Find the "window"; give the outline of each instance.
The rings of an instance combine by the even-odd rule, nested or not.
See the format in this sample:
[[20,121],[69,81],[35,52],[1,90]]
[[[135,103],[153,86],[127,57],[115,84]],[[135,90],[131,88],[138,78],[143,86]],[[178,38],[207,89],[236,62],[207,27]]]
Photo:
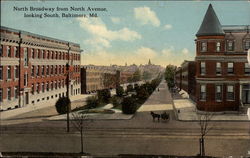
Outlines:
[[47,82],[46,85],[46,90],[49,91],[49,82]]
[[24,48],[24,66],[28,66],[28,53],[27,48]]
[[216,75],[221,75],[222,71],[221,67],[221,63],[219,62],[217,62],[216,65]]
[[244,49],[246,50],[250,49],[250,39],[246,39],[248,40],[244,40]]
[[40,66],[37,66],[36,68],[37,72],[36,70],[36,76],[39,76],[40,72],[39,73],[40,69]]
[[7,46],[7,57],[11,57],[11,50],[10,46]]
[[0,50],[0,57],[4,56],[3,55],[3,45],[1,45]]
[[206,69],[205,62],[201,62],[200,65],[200,73],[201,75],[205,75],[206,71]]
[[35,54],[34,49],[31,49],[31,55],[33,59],[35,58]]
[[18,89],[19,90],[18,86],[16,86],[14,91],[15,95],[14,93],[15,98],[18,98],[18,91],[19,93]]
[[221,49],[220,50],[221,46],[221,43],[220,42],[216,42],[216,50],[218,53]]
[[19,77],[19,66],[15,66],[15,69],[14,72],[15,70],[14,74],[15,76],[14,77],[15,79]]
[[38,82],[37,85],[36,89],[37,93],[39,93],[40,85]]
[[3,78],[3,66],[0,66],[0,80],[4,79]]
[[28,84],[28,76],[27,71],[24,75],[24,86],[27,86]]
[[19,56],[19,55],[17,47],[14,47],[14,55],[17,59]]
[[45,69],[43,65],[42,67],[42,76],[46,75],[45,74]]
[[10,79],[11,79],[11,66],[8,66],[7,69],[7,78]]
[[200,85],[200,100],[202,101],[206,100],[206,85]]
[[4,89],[0,88],[0,102],[4,101],[3,100],[3,90]]
[[216,85],[216,89],[215,96],[216,101],[218,102],[222,101],[222,85]]
[[57,64],[55,67],[55,74],[57,74]]
[[33,65],[31,71],[31,76],[34,77],[34,75],[35,71],[34,73],[35,69],[34,71],[35,67]]
[[54,84],[52,80],[51,85],[51,90],[53,90]]
[[46,58],[46,52],[47,51],[43,50],[43,58]]
[[249,63],[245,63],[245,74],[250,74],[250,64]]
[[227,100],[232,101],[230,100],[234,100],[234,86],[232,85],[228,85],[227,88]]
[[34,94],[34,84],[32,84],[31,93]]
[[47,59],[50,59],[50,51],[48,49],[47,54]]
[[54,59],[54,52],[52,50],[51,56],[52,54],[51,59]]
[[9,87],[7,91],[8,100],[11,100],[11,88]]
[[61,83],[62,82],[58,81],[58,86],[60,90],[61,87]]
[[201,42],[201,50],[202,52],[206,52],[207,50],[207,43],[205,42]]
[[47,64],[46,75],[49,75],[49,66]]
[[43,82],[42,85],[42,92],[45,92],[45,86]]
[[228,65],[228,69],[227,70],[228,74],[233,74],[234,72],[234,64],[231,62],[226,65]]
[[51,76],[54,72],[53,73],[54,70],[54,66],[52,64],[51,69]]
[[233,40],[229,40],[227,43],[227,50],[230,51],[234,51],[234,41]]
[[43,59],[44,57],[44,51],[42,50],[40,50],[40,58]]

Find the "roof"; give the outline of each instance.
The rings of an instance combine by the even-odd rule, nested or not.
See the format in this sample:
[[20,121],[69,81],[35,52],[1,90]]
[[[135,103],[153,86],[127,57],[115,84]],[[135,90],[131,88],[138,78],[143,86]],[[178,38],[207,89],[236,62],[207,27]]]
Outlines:
[[218,18],[217,17],[215,12],[211,4],[210,4],[205,15],[202,23],[200,27],[198,32],[197,32],[196,36],[200,36],[215,35],[224,35],[225,33],[222,28]]
[[80,45],[76,43],[67,41],[54,38],[41,35],[33,33],[27,32],[28,31],[19,30],[3,26],[0,26],[0,30],[4,30],[17,33],[21,32],[19,33],[23,34],[33,36],[46,39],[54,41],[62,42],[62,43],[66,44],[70,43],[68,44],[72,44],[76,46],[80,47]]

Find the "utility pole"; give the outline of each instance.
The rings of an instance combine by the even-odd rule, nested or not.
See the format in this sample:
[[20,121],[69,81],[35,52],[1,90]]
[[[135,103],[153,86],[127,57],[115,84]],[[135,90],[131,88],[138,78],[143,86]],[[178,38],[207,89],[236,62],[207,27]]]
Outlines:
[[[66,71],[67,75],[66,80],[66,88],[67,86],[66,95],[69,100],[69,65],[70,64],[66,63]],[[69,132],[69,107],[67,104],[67,132]]]

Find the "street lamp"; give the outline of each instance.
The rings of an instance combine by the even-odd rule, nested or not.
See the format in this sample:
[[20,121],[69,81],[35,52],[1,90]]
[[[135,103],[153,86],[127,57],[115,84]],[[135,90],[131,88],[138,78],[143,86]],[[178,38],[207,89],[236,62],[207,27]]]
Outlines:
[[[66,91],[66,95],[69,100],[69,65],[70,64],[66,63],[66,73],[67,77],[66,78],[66,87],[67,87]],[[69,132],[69,105],[67,105],[67,132]]]

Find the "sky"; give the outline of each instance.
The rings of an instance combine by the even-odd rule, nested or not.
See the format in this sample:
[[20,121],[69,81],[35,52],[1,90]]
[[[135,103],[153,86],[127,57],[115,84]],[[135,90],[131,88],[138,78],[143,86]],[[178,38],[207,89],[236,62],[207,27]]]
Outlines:
[[[203,1],[199,0],[191,1],[46,1],[1,1],[1,26],[4,26],[37,34],[77,43],[78,43],[83,51],[81,55],[81,64],[107,65],[114,64],[120,65],[131,64],[146,64],[150,58],[152,63],[164,66],[171,64],[178,66],[185,60],[194,60],[195,56],[195,36],[201,24],[209,4],[211,3],[222,25],[250,25],[250,2],[244,1]],[[30,14],[33,13],[45,13],[45,12],[25,11],[14,11],[14,7],[22,8],[23,7],[31,7],[68,8],[73,7],[77,8],[82,7],[86,9],[89,7],[94,8],[106,8],[106,11],[62,11],[46,12],[50,14],[57,13],[61,16],[61,13],[69,13],[86,14],[87,17],[75,18],[32,18],[24,17],[24,13]],[[89,17],[89,13],[97,13],[98,17]]]

